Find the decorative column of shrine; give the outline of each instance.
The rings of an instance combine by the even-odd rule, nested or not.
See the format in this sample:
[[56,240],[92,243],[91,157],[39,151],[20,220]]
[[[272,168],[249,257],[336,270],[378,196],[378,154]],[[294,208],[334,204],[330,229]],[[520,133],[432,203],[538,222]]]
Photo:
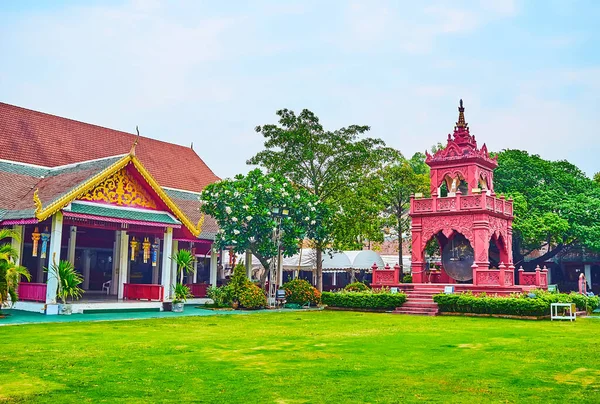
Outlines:
[[474,216],[473,225],[473,238],[474,262],[472,266],[473,270],[473,284],[477,286],[477,278],[476,270],[485,270],[489,269],[489,251],[490,237],[489,222],[487,216],[478,214]]
[[[411,270],[413,278],[413,283],[422,283],[426,282],[424,270],[424,248],[422,240],[422,217],[413,217],[411,226],[412,242],[412,251]],[[414,198],[411,196],[411,203]]]

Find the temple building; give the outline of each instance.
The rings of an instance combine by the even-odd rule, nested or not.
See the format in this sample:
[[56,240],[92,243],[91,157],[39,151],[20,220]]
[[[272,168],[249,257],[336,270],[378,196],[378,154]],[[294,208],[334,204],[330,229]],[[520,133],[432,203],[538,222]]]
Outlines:
[[21,236],[21,242],[13,241],[15,248],[20,251],[20,264],[28,268],[32,276],[31,282],[22,282],[19,290],[20,302],[38,302],[50,315],[56,303],[57,282],[43,269],[60,260],[69,260],[82,275],[86,299],[106,300],[141,299],[161,302],[170,299],[177,269],[170,257],[179,248],[191,249],[198,259],[198,271],[186,281],[199,296],[209,283],[215,285],[217,281],[217,254],[211,247],[218,228],[214,220],[201,214],[198,199],[200,191],[207,185],[219,179],[191,148],[26,109],[0,102],[0,227],[13,227]]

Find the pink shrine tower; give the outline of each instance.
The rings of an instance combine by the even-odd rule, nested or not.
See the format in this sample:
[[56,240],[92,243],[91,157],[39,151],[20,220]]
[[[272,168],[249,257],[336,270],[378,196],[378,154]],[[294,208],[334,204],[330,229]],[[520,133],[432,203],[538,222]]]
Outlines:
[[[512,258],[512,231],[513,209],[512,201],[495,195],[493,179],[494,170],[498,164],[496,158],[490,157],[485,143],[480,149],[465,120],[463,103],[460,99],[458,120],[452,135],[448,134],[446,147],[433,154],[426,153],[426,162],[430,168],[430,199],[416,195],[411,199],[410,214],[412,221],[412,274],[414,283],[432,282],[428,265],[425,261],[425,249],[430,240],[435,239],[442,251],[442,264],[441,273],[437,281],[441,283],[452,283],[459,282],[480,285],[505,287],[514,285],[514,268]],[[490,269],[491,254],[497,264],[498,269]]]

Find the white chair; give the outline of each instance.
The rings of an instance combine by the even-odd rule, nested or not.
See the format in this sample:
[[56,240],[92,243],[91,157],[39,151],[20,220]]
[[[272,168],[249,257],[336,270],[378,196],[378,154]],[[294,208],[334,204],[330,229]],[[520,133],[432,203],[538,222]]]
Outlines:
[[106,289],[106,294],[109,295],[110,291],[111,280],[107,280],[109,281],[103,283],[102,286],[102,291],[103,293]]

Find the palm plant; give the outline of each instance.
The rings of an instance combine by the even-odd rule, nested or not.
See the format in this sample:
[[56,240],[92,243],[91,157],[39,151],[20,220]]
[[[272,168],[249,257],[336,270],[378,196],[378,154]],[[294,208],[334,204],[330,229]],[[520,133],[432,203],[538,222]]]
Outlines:
[[58,280],[57,293],[57,297],[61,299],[64,305],[67,301],[70,296],[72,300],[80,299],[85,291],[78,286],[84,281],[82,275],[76,271],[72,263],[62,259],[58,264],[53,263],[48,271],[49,275],[57,279]]
[[189,274],[194,272],[194,266],[195,258],[191,251],[183,249],[179,249],[171,258],[172,260],[176,262],[178,269],[178,273],[180,280],[179,284],[183,284],[184,273]]
[[[17,290],[19,281],[23,277],[30,281],[30,275],[28,271],[25,267],[15,264],[18,257],[18,251],[14,249],[10,243],[0,244],[0,309],[7,302],[9,295],[12,303],[18,300]],[[0,240],[8,238],[19,240],[19,234],[13,230],[4,228],[0,230]]]

